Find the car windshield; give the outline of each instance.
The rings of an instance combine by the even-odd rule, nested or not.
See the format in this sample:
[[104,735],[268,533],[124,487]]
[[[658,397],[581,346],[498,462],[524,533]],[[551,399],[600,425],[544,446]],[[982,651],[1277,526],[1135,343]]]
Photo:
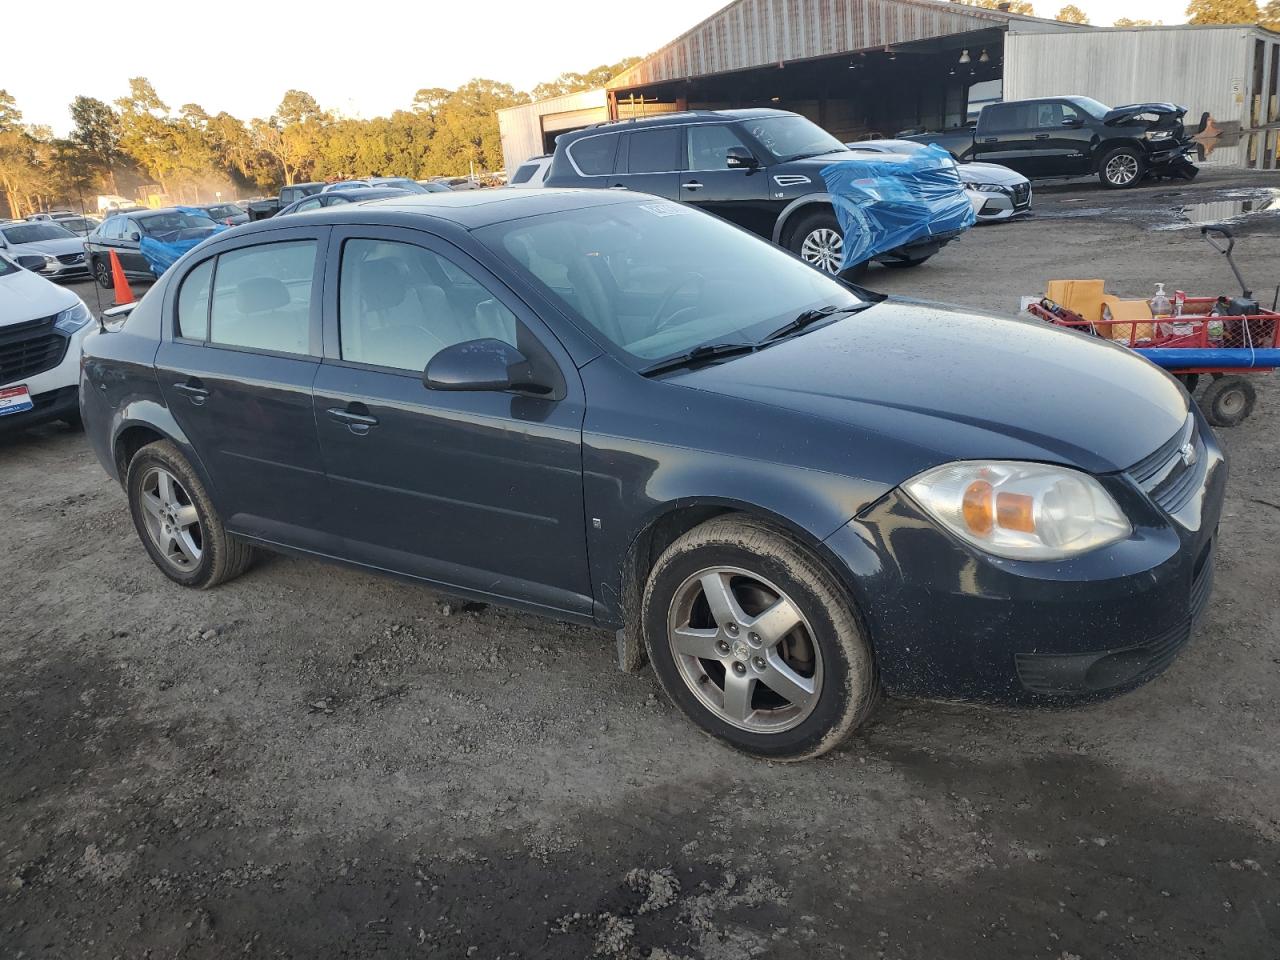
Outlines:
[[54,221],[38,221],[15,225],[0,227],[0,232],[9,244],[21,244],[44,241],[74,238],[74,234]]
[[174,210],[144,218],[139,218],[138,222],[146,233],[150,235],[155,235],[190,229],[207,228],[213,228],[217,226],[211,217]]
[[781,162],[847,149],[843,143],[811,121],[799,115],[762,117],[745,121],[743,126],[749,134]]
[[1083,110],[1095,119],[1102,119],[1106,114],[1110,112],[1111,108],[1094,99],[1086,97],[1073,97],[1068,101]]
[[778,248],[715,217],[675,202],[655,200],[580,208],[495,224],[474,232],[481,241],[560,304],[585,326],[599,332],[620,351],[620,358],[636,369],[685,354],[698,346],[729,343],[757,343],[805,311],[822,307],[851,308],[863,303],[847,286],[807,265]]
[[224,204],[211,206],[206,209],[210,216],[218,219],[239,216],[242,212],[238,207],[232,204]]

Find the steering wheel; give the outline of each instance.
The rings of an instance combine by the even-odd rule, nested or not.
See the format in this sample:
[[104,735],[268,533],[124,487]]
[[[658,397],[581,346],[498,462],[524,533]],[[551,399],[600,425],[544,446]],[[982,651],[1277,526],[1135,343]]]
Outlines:
[[696,284],[698,298],[700,299],[705,288],[706,281],[704,276],[695,272],[689,272],[682,275],[666,292],[650,320],[656,333],[672,325],[676,318],[694,309],[693,306],[683,308],[667,316],[663,317],[676,294],[692,283]]

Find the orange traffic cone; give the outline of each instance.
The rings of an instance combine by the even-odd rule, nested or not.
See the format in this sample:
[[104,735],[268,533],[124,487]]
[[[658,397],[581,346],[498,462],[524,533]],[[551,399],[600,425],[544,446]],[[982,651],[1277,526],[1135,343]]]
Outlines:
[[116,251],[113,249],[109,251],[114,289],[115,305],[121,305],[135,302],[136,299],[127,281]]

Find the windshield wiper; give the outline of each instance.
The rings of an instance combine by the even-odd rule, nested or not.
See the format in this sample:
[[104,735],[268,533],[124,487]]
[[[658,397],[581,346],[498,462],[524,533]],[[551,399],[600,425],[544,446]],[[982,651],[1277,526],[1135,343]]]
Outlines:
[[830,305],[804,311],[790,321],[766,336],[760,343],[769,343],[791,335],[813,324],[839,313],[856,313],[872,304],[857,304],[845,307]]
[[740,342],[725,342],[727,343],[706,344],[695,347],[686,352],[657,362],[641,369],[640,374],[647,376],[719,358],[754,352],[760,344]]

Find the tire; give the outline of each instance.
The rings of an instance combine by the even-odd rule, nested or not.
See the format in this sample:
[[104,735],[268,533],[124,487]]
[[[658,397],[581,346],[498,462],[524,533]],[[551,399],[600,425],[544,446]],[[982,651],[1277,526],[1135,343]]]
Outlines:
[[[641,622],[648,655],[664,692],[702,730],[742,752],[774,760],[795,761],[817,756],[839,745],[870,715],[878,699],[879,683],[872,652],[850,601],[827,570],[800,544],[778,528],[755,519],[731,515],[710,520],[680,537],[659,557],[648,578],[641,606]],[[707,586],[718,599],[714,615]],[[738,695],[726,700],[730,688]]]
[[[169,578],[180,585],[200,589],[208,589],[235,578],[247,569],[253,559],[253,548],[227,534],[199,478],[175,446],[167,441],[157,441],[142,447],[129,462],[126,477],[126,488],[130,509],[137,532],[154,563]],[[164,475],[168,477],[169,494],[165,492]]]
[[1125,146],[1115,148],[1104,155],[1099,163],[1098,174],[1101,184],[1108,189],[1124,189],[1134,186],[1140,182],[1146,172],[1145,159],[1137,148]]
[[1198,385],[1200,374],[1190,373],[1192,374],[1176,374],[1175,378],[1181,383],[1188,394],[1193,395]]
[[1250,416],[1256,404],[1256,389],[1246,376],[1228,375],[1213,380],[1202,393],[1198,402],[1210,424],[1220,427],[1235,427]]
[[100,286],[106,289],[113,289],[113,280],[109,264],[101,258],[93,258],[92,268],[94,277]]
[[843,252],[842,232],[833,212],[824,212],[811,213],[799,221],[790,235],[787,247],[803,260],[818,269],[833,276],[840,275]]
[[83,422],[81,416],[78,411],[61,418],[61,422],[73,431],[79,431],[83,430]]

